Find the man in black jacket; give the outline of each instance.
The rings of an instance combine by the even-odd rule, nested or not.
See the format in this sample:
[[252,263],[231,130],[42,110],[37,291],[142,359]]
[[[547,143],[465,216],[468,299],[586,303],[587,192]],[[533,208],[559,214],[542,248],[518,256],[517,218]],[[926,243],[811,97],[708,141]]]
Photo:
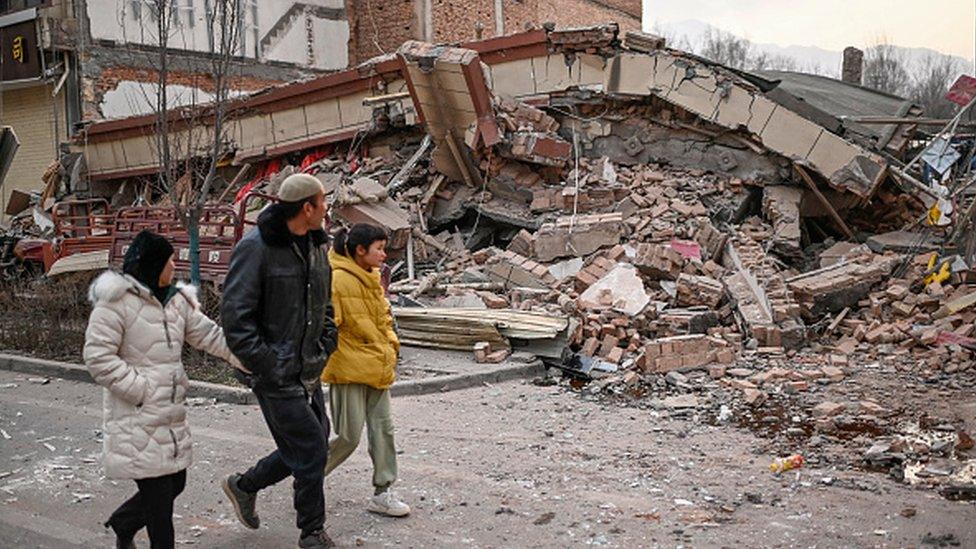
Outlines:
[[323,228],[326,209],[323,187],[316,177],[299,173],[284,179],[278,193],[279,202],[269,207],[258,217],[258,230],[251,231],[235,247],[224,287],[222,309],[224,333],[231,350],[252,374],[241,379],[252,388],[278,448],[242,474],[231,474],[222,483],[240,521],[252,530],[260,526],[255,504],[257,492],[290,476],[294,477],[294,503],[297,513],[297,525],[301,532],[299,547],[316,548],[335,546],[324,531],[324,468],[326,463],[329,422],[325,412],[320,376],[329,355],[335,348],[337,337],[331,306],[331,272],[324,247],[328,238]]

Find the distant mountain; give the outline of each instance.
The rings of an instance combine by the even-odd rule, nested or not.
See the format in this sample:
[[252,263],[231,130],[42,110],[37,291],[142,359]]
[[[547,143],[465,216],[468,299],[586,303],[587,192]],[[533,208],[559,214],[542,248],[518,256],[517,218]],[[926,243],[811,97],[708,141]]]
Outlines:
[[[820,73],[839,77],[842,60],[842,52],[813,46],[790,45],[786,46],[763,43],[752,43],[755,50],[771,56],[781,56],[793,59],[800,70]],[[655,31],[669,39],[669,44],[680,49],[699,50],[709,32],[728,32],[700,20],[687,20],[681,22],[658,25]],[[944,55],[940,52],[927,48],[894,47],[904,55],[909,73],[929,55]],[[972,61],[958,56],[952,56],[960,66],[960,71],[972,72]]]

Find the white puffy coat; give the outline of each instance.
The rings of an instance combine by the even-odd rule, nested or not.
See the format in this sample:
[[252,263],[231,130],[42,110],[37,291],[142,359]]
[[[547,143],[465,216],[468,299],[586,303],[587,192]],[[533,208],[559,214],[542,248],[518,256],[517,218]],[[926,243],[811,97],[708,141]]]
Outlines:
[[185,398],[190,383],[180,360],[184,341],[199,349],[239,365],[227,347],[221,328],[201,312],[194,287],[177,283],[178,292],[170,298],[164,309],[150,290],[129,276],[107,270],[95,280],[88,293],[93,306],[86,334],[84,353],[85,364],[96,382],[104,387],[104,464],[107,477],[123,479],[141,479],[171,474],[187,468],[192,462],[191,435],[186,421]]

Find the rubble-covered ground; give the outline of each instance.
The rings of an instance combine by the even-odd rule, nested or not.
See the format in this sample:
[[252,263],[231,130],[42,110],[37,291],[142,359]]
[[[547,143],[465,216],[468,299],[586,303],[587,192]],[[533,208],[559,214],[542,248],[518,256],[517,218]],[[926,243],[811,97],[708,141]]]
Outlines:
[[659,377],[622,381],[616,376],[597,380],[579,389],[585,399],[656,412],[670,417],[684,418],[698,424],[748,431],[758,437],[757,449],[781,457],[801,454],[807,467],[827,467],[861,475],[863,481],[883,481],[932,490],[951,500],[976,501],[976,453],[971,435],[976,427],[976,412],[972,397],[976,383],[971,375],[947,373],[908,361],[885,356],[871,357],[858,352],[849,357],[835,354],[836,367],[821,367],[817,354],[810,352],[787,356],[751,355],[730,366],[712,366],[708,371],[672,372]]
[[[411,517],[401,520],[378,517],[362,509],[369,492],[369,458],[362,448],[327,481],[328,530],[341,546],[482,547],[594,545],[612,547],[825,546],[968,547],[976,543],[972,503],[949,500],[932,491],[892,481],[884,474],[868,473],[835,458],[833,435],[823,433],[820,446],[807,453],[805,467],[775,476],[767,467],[781,452],[778,444],[749,430],[714,424],[706,406],[692,414],[629,404],[522,381],[419,397],[394,398],[400,471],[397,490],[414,509]],[[41,386],[22,374],[0,373],[0,535],[9,546],[57,548],[107,546],[113,541],[99,524],[134,488],[133,483],[104,480],[98,460],[101,394],[93,385],[55,380]],[[253,532],[238,524],[218,487],[219,476],[248,465],[273,446],[257,407],[199,402],[188,409],[196,447],[186,492],[176,501],[177,546],[228,548],[275,547],[295,542],[290,483],[284,482],[259,497],[262,528]],[[975,410],[971,399],[946,405],[973,421]],[[830,391],[854,387],[855,377],[825,388]],[[877,399],[880,404],[896,409],[899,399]],[[148,544],[142,533],[136,543]]]

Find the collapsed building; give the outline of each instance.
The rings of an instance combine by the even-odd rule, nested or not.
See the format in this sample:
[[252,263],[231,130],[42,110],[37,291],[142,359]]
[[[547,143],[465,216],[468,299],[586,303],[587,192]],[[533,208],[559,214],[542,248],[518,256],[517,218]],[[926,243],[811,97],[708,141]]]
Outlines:
[[[230,132],[222,164],[223,182],[213,199],[238,205],[242,231],[263,201],[244,199],[272,193],[283,176],[299,170],[321,177],[339,222],[374,222],[390,230],[395,251],[390,289],[399,304],[428,307],[426,315],[401,316],[415,343],[468,349],[489,342],[496,360],[514,345],[524,345],[559,363],[574,353],[625,369],[659,373],[730,360],[741,350],[799,349],[826,335],[846,341],[945,348],[958,368],[970,366],[973,345],[972,266],[976,260],[971,179],[961,167],[949,194],[909,161],[926,144],[915,120],[923,114],[910,102],[849,83],[799,73],[744,73],[665,46],[663,39],[609,25],[579,29],[539,30],[453,46],[414,42],[347,71],[270,88],[231,101],[227,108]],[[85,157],[91,193],[119,206],[143,197],[160,165],[154,139],[155,115],[92,123],[74,149]],[[204,123],[182,123],[177,112],[171,130],[177,135],[203,131]],[[477,310],[486,308],[525,312],[500,321]],[[225,262],[232,242],[202,262]]]

